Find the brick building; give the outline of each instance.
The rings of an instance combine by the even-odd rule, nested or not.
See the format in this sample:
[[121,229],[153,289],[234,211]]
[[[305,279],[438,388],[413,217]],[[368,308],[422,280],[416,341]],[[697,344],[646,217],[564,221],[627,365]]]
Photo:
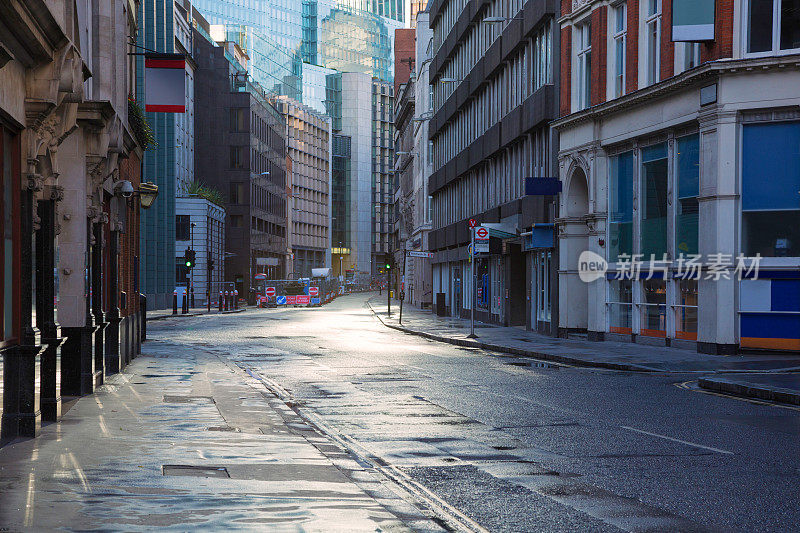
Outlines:
[[[800,14],[795,3],[780,0],[626,1],[561,0],[561,62],[560,119],[553,124],[559,135],[559,176],[563,184],[559,223],[561,332],[584,331],[594,340],[614,339],[685,347],[707,353],[732,353],[746,348],[800,349],[800,237],[800,80]],[[608,261],[608,274],[587,284],[579,278],[579,255],[588,249]],[[759,279],[736,276],[737,256],[761,256]],[[647,280],[619,274],[640,260],[643,272],[659,267]],[[703,265],[701,275],[687,274],[684,264],[692,256]]]

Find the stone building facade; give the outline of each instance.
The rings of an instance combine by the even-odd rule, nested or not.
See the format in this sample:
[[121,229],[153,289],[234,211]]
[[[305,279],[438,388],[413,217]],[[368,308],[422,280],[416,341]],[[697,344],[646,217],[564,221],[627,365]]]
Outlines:
[[[672,2],[659,0],[610,2],[564,0],[561,4],[561,118],[553,124],[560,134],[559,175],[563,185],[559,217],[561,330],[587,332],[590,339],[609,339],[684,347],[706,353],[726,354],[749,349],[800,350],[800,192],[800,63],[800,15],[785,2],[705,0],[714,13],[712,39],[700,42],[673,42]],[[589,250],[607,262],[607,274],[588,283],[580,279],[580,255]],[[760,256],[759,274],[748,273],[754,256]],[[629,275],[633,264],[642,276]]]
[[[0,393],[3,397],[1,439],[36,435],[43,420],[56,420],[60,416],[62,397],[92,393],[108,373],[119,371],[139,350],[142,319],[137,285],[139,201],[134,188],[140,183],[142,151],[130,122],[129,97],[135,98],[135,65],[128,53],[134,51],[128,40],[136,35],[136,1],[81,0],[54,3],[37,0],[13,0],[0,5],[0,125],[2,130],[3,250],[3,328],[0,345],[3,360]],[[122,194],[122,184],[129,181],[133,194]]]
[[332,138],[330,118],[286,96],[278,96],[272,100],[276,107],[287,119],[287,156],[290,161],[288,179],[291,189],[289,200],[290,210],[290,234],[291,272],[295,278],[310,277],[312,268],[331,267],[331,235],[330,231],[331,205],[331,162]]

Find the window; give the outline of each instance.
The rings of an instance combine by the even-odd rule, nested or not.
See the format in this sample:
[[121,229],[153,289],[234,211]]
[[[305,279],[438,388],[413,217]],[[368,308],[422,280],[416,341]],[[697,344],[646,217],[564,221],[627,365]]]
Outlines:
[[234,182],[229,184],[230,189],[229,191],[230,203],[235,204],[240,204],[245,203],[245,184],[241,182]]
[[700,43],[692,43],[688,42],[684,44],[684,62],[683,67],[684,71],[696,67],[700,64]]
[[578,69],[577,80],[578,109],[587,109],[591,104],[591,23],[587,22],[576,27],[577,29],[577,41],[576,45],[577,55],[577,65]]
[[659,337],[666,337],[666,281],[659,279],[641,280],[642,288],[641,301],[640,305],[641,309],[641,315],[640,334],[644,336]]
[[629,151],[614,157],[611,160],[609,191],[609,262],[617,261],[620,254],[632,255],[633,251],[633,152]]
[[661,0],[647,0],[646,7],[645,32],[647,47],[646,65],[647,71],[647,81],[648,85],[658,82],[660,78],[660,39],[661,7]]
[[2,305],[0,305],[0,346],[19,337],[19,321],[16,313],[19,296],[19,267],[17,261],[18,255],[14,249],[19,240],[19,229],[18,225],[20,201],[19,197],[20,183],[18,162],[19,158],[18,138],[0,126],[0,285],[2,285]]
[[535,254],[534,266],[536,274],[536,282],[537,294],[535,295],[536,303],[536,316],[538,321],[549,322],[551,319],[550,278],[550,272],[552,256],[552,252],[547,251]]
[[231,118],[230,123],[230,132],[240,132],[247,131],[247,123],[248,113],[246,108],[231,108],[230,111]]
[[625,2],[613,8],[614,26],[613,38],[614,44],[613,48],[614,58],[613,62],[614,66],[613,74],[614,78],[613,86],[614,88],[614,97],[621,97],[625,92],[626,47],[627,19],[627,7]]
[[698,239],[699,205],[698,201],[700,168],[699,161],[699,136],[695,134],[677,139],[676,163],[678,200],[675,224],[676,238],[676,254],[690,255],[698,253]]
[[783,53],[800,50],[800,2],[796,0],[748,0],[745,12],[745,25],[747,52],[752,54]]
[[675,337],[680,339],[689,340],[696,340],[698,328],[698,284],[697,280],[676,280],[677,300],[675,306]]
[[646,262],[652,254],[656,260],[660,260],[667,251],[667,185],[668,177],[667,148],[665,142],[642,149],[641,182],[640,190],[641,216],[641,241],[640,252]]
[[246,147],[240,146],[230,146],[230,168],[235,169],[245,169],[245,151]]
[[243,217],[240,215],[230,215],[230,219],[231,227],[240,228],[242,227],[243,223]]
[[190,215],[176,215],[176,219],[175,226],[176,234],[175,239],[179,241],[186,241],[190,240],[191,235],[190,222]]
[[742,213],[743,253],[749,257],[758,253],[765,257],[775,257],[800,256],[800,171],[800,122],[748,124],[743,126],[742,149]]
[[632,280],[628,279],[616,279],[609,282],[609,289],[610,291],[608,299],[609,315],[609,331],[613,333],[626,334],[632,334]]

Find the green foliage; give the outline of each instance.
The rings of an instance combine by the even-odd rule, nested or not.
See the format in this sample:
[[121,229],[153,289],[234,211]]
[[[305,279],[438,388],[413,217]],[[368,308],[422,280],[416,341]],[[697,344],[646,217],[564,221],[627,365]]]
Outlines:
[[129,124],[137,141],[144,151],[157,146],[155,134],[151,126],[147,120],[146,115],[141,106],[137,103],[133,97],[129,96],[128,101],[128,118]]
[[197,181],[193,181],[189,186],[186,192],[191,196],[197,196],[217,205],[224,208],[224,198],[221,192],[214,188]]

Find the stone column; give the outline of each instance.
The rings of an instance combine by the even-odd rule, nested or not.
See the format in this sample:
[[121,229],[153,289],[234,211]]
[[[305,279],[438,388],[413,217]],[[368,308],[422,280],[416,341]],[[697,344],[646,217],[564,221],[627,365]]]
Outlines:
[[[708,261],[710,254],[721,253],[735,257],[737,233],[731,229],[737,227],[738,219],[736,206],[739,199],[737,185],[737,149],[738,141],[736,111],[723,111],[715,107],[700,115],[700,185],[699,208],[699,251],[704,262]],[[698,284],[698,333],[697,352],[713,354],[735,354],[738,349],[736,330],[736,277],[731,270],[729,279],[709,280],[704,274]]]
[[123,320],[120,318],[119,299],[119,232],[115,227],[110,232],[109,253],[109,308],[107,316],[108,325],[105,332],[105,367],[108,374],[119,372],[125,363],[121,361],[120,338],[120,324]]
[[105,329],[108,324],[105,320],[105,315],[102,308],[103,254],[103,213],[98,215],[99,221],[92,224],[93,240],[91,248],[91,273],[90,277],[91,295],[91,311],[94,319],[95,327],[93,336],[95,367],[95,386],[101,385],[104,379],[105,355],[104,339]]
[[41,408],[43,420],[54,421],[58,419],[61,413],[61,383],[60,366],[62,338],[55,311],[55,279],[54,272],[57,266],[55,260],[56,214],[55,203],[60,194],[58,187],[48,186],[45,190],[45,199],[38,202],[38,211],[41,224],[36,236],[38,263],[36,271],[37,301],[37,324],[42,336],[42,342],[45,346],[41,359]]

